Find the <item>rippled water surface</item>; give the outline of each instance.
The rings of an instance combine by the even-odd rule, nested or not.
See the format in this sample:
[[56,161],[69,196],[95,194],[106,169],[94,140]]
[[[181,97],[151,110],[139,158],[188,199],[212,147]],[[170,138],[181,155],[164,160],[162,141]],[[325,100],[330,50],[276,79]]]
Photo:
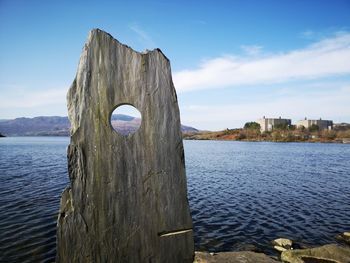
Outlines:
[[[226,142],[214,141],[185,141],[185,151],[189,198],[194,225],[196,250],[216,251],[241,249],[251,244],[270,253],[270,241],[278,237],[287,237],[305,243],[317,245],[333,242],[336,234],[350,229],[350,145],[334,144],[282,143]],[[57,137],[24,137],[20,138],[0,138],[0,262],[53,262],[55,257],[55,243],[56,219],[59,203],[60,194],[68,182],[66,152],[69,139]]]
[[334,236],[340,232],[350,229],[350,145],[339,144],[244,142],[202,141],[186,141],[185,147],[189,197],[195,228],[195,240],[197,249],[220,250],[235,250],[243,247],[247,244],[251,244],[269,253],[270,241],[279,237],[287,237],[302,243],[316,245],[334,242]]

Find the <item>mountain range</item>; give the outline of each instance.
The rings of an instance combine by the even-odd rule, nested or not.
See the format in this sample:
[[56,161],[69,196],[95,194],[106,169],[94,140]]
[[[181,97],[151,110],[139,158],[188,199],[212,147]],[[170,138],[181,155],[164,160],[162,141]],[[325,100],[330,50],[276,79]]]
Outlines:
[[[24,117],[8,120],[0,120],[0,134],[7,136],[69,136],[70,132],[70,123],[68,117],[52,116],[39,116],[41,117],[28,118]],[[135,131],[139,126],[142,120],[128,115],[117,114],[112,116],[111,121],[112,126],[124,135],[131,131]],[[181,125],[181,129],[183,133],[194,132],[198,132],[198,130],[194,128],[189,126]]]

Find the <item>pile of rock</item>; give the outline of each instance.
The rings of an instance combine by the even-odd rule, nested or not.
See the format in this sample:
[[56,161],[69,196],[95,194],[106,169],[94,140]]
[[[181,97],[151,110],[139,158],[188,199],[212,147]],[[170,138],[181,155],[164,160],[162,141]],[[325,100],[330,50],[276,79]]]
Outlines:
[[277,251],[281,252],[281,257],[280,257],[283,262],[296,263],[306,263],[310,262],[319,263],[350,263],[350,247],[346,245],[349,245],[350,245],[350,232],[345,232],[335,237],[340,241],[345,244],[345,246],[334,244],[330,244],[318,247],[312,248],[306,248],[299,244],[295,244],[292,240],[285,238],[279,238],[272,241],[274,247]]
[[239,252],[223,252],[217,253],[199,252],[195,252],[195,258],[194,263],[258,263],[275,263],[280,262],[262,253],[258,253],[250,251],[241,251]]
[[252,262],[267,263],[287,262],[292,263],[350,263],[350,246],[350,242],[350,232],[345,232],[337,236],[338,241],[339,240],[348,245],[343,246],[335,244],[330,244],[318,247],[311,248],[304,244],[298,242],[298,243],[286,238],[279,238],[272,241],[273,246],[277,251],[281,252],[280,260],[273,258],[262,253],[258,253],[251,251],[223,252],[218,253],[200,252],[195,252],[195,258],[194,263],[254,263]]
[[322,263],[350,263],[350,247],[344,247],[334,244],[329,244],[323,246],[314,248],[304,249],[289,250],[282,252],[281,256],[281,260],[285,262],[294,263],[305,263],[309,262]]

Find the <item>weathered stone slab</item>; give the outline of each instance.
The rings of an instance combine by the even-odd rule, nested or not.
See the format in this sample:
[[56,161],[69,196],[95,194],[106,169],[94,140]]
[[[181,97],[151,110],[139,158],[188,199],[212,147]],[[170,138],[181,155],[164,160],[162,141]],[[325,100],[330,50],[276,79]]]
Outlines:
[[[192,229],[192,222],[188,205],[183,146],[180,128],[180,118],[176,94],[172,80],[169,60],[158,49],[144,53],[139,53],[120,43],[108,34],[100,30],[92,30],[82,52],[76,77],[68,93],[68,111],[71,124],[71,140],[68,150],[68,165],[70,185],[62,194],[59,216],[57,226],[57,262],[192,262],[194,257],[194,247]],[[110,116],[117,105],[130,104],[136,107],[142,114],[142,121],[139,131],[126,137],[115,132],[110,124]]]

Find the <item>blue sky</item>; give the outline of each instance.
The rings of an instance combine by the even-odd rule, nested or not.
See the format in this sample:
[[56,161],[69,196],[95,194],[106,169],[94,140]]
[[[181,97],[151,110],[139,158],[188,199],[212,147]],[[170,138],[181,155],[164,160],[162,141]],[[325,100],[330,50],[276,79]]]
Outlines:
[[202,129],[215,130],[239,127],[262,116],[291,118],[294,122],[305,117],[331,119],[337,122],[350,122],[350,1],[314,1],[161,1],[33,1],[0,0],[0,119],[49,115],[67,115],[65,96],[75,75],[81,50],[91,28],[99,28],[108,32],[120,41],[139,51],[159,47],[171,61],[174,82],[178,95],[182,123]]

